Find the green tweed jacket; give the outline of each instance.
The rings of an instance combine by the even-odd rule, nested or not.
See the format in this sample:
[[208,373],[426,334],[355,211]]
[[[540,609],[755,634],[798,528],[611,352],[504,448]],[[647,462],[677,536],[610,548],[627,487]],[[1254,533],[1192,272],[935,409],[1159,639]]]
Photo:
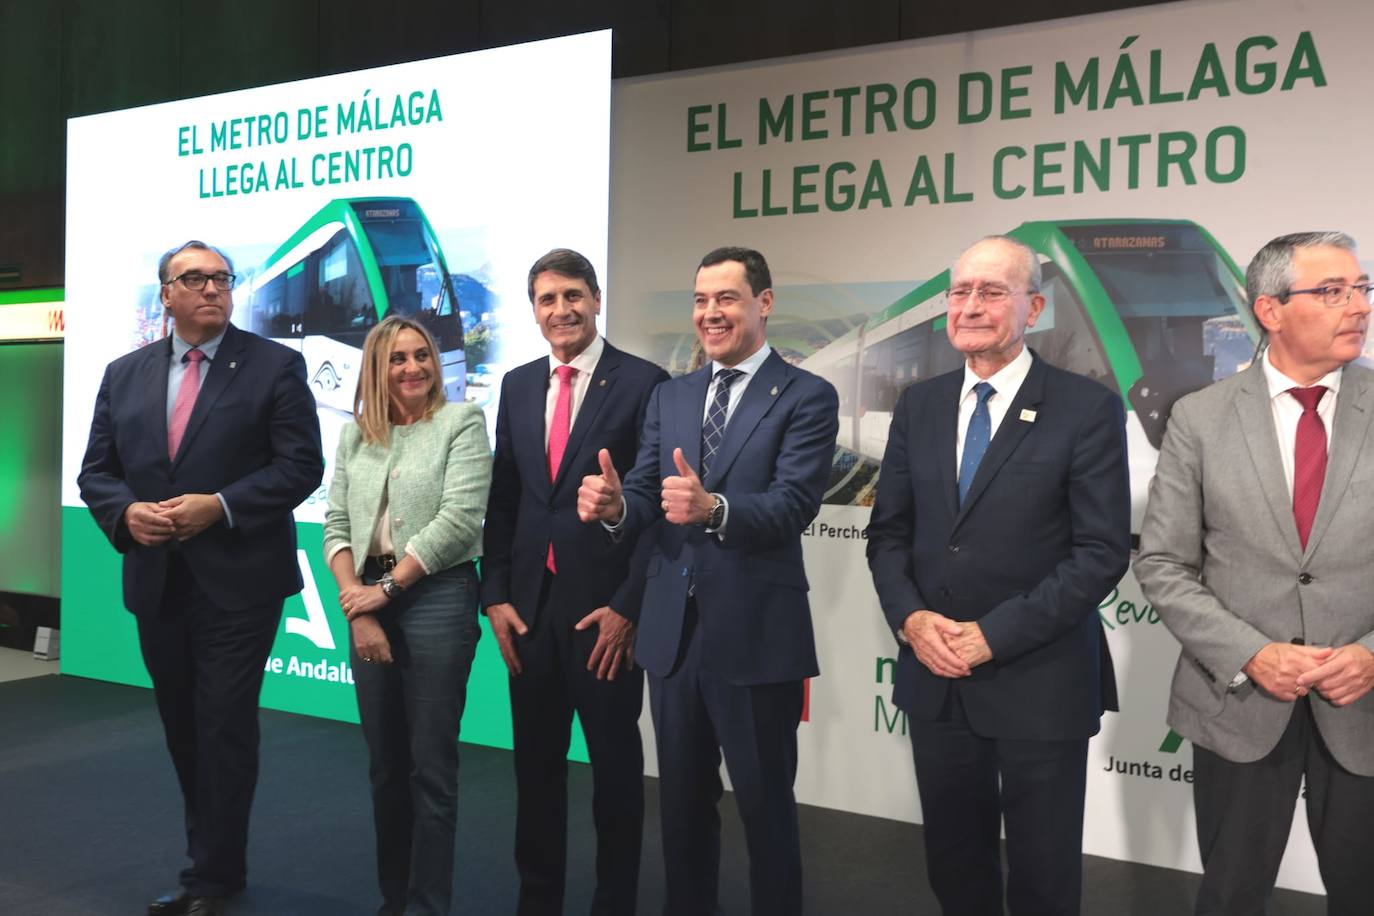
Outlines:
[[363,443],[359,426],[354,422],[343,429],[337,450],[324,527],[326,557],[342,546],[351,547],[357,573],[361,574],[385,490],[392,522],[391,539],[397,550],[414,554],[428,572],[434,573],[482,555],[482,524],[491,480],[491,452],[482,410],[471,404],[448,403],[429,420],[392,428],[390,447]]

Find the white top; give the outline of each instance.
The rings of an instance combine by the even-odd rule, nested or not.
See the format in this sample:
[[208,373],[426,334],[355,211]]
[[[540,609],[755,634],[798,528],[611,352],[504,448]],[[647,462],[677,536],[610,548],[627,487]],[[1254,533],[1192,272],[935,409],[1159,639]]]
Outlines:
[[545,446],[547,451],[551,426],[557,402],[560,384],[555,371],[560,365],[570,365],[577,371],[572,380],[572,393],[569,429],[574,425],[577,414],[588,390],[590,382],[604,349],[604,340],[598,335],[583,351],[566,364],[557,359],[551,352],[548,358],[549,364],[547,381],[546,408],[544,421],[545,431]]
[[1007,364],[987,379],[981,379],[966,363],[964,380],[959,402],[956,445],[956,475],[962,460],[967,429],[978,399],[972,388],[977,384],[986,380],[996,391],[987,401],[990,423],[989,442],[994,437],[1027,376],[1033,361],[1029,349],[1023,343],[1020,353]]
[[[1298,422],[1303,412],[1303,408],[1296,398],[1287,393],[1289,389],[1305,387],[1289,378],[1272,364],[1268,350],[1262,363],[1271,403],[1271,409],[1288,491],[1291,499],[1293,490],[1296,434]],[[1342,366],[1327,374],[1314,384],[1326,386],[1328,390],[1319,401],[1317,412],[1324,426],[1329,453],[1336,404],[1342,373]]]

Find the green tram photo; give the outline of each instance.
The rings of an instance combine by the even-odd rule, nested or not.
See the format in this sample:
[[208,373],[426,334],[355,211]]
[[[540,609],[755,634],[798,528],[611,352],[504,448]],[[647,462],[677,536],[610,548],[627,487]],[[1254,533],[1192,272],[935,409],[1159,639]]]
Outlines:
[[[1251,362],[1258,333],[1246,301],[1241,269],[1208,232],[1190,220],[1102,220],[1026,222],[1007,234],[1038,252],[1046,308],[1025,338],[1030,347],[1051,364],[1092,377],[1123,397],[1127,412],[1133,531],[1138,532],[1169,412],[1177,398],[1239,371]],[[870,499],[873,471],[883,455],[896,398],[907,385],[960,367],[963,359],[946,338],[946,291],[951,273],[947,269],[805,360],[802,366],[829,379],[839,391],[841,428],[829,502],[842,492],[858,503]]]
[[247,328],[303,352],[309,380],[319,405],[351,414],[360,365],[363,341],[370,328],[393,313],[417,320],[427,327],[437,341],[445,394],[453,401],[464,400],[466,379],[461,318],[449,271],[432,228],[419,205],[411,198],[336,199],[325,205],[279,246],[250,280]]

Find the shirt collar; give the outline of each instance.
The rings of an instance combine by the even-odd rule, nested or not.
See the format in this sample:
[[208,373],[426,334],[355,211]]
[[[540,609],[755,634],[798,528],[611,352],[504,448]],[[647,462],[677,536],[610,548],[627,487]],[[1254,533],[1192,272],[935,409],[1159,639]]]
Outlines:
[[604,339],[598,334],[585,349],[566,364],[550,353],[549,358],[549,377],[553,376],[560,365],[570,365],[580,373],[584,373],[589,377],[595,370],[604,349]]
[[732,368],[741,371],[747,376],[751,376],[757,372],[772,353],[766,339],[753,354],[732,367],[727,367],[717,361],[712,360],[712,379],[721,369]]
[[991,385],[997,394],[1006,395],[1018,390],[1028,374],[1033,362],[1029,347],[1023,343],[1020,352],[1008,363],[987,379],[982,379],[965,363],[964,383],[961,392],[960,401],[967,397],[978,382],[986,381]]
[[[1272,363],[1270,357],[1271,351],[1266,350],[1262,361],[1262,365],[1271,401],[1277,398],[1293,388],[1310,387],[1300,385],[1278,369]],[[1338,392],[1344,366],[1341,366],[1325,375],[1314,384],[1324,386],[1334,393]]]
[[172,351],[173,359],[178,362],[182,361],[190,350],[194,348],[199,349],[204,355],[207,360],[213,361],[227,330],[227,328],[211,339],[196,346],[191,345],[185,341],[174,331],[172,337]]

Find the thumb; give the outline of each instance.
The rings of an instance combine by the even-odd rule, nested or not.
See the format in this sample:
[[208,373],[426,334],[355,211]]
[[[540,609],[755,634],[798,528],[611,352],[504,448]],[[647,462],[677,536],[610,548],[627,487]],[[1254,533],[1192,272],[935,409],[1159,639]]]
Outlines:
[[685,478],[692,479],[696,478],[696,474],[691,467],[686,461],[682,449],[679,447],[674,449],[673,456],[675,465],[680,475]]
[[608,482],[619,483],[619,478],[612,461],[608,450],[604,448],[598,452],[599,463],[602,475]]
[[601,609],[599,608],[584,616],[573,628],[579,631],[584,630],[597,623],[601,615]]

